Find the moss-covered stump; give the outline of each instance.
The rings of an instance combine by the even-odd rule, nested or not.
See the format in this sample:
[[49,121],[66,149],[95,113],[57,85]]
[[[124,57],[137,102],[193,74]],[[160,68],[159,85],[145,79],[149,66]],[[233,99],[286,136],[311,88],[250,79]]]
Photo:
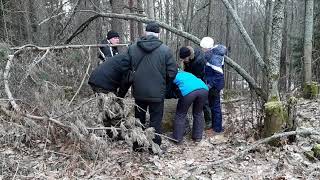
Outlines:
[[164,113],[162,123],[163,131],[166,132],[173,131],[173,123],[175,115],[176,110],[176,106],[178,101],[177,99],[166,99],[164,103]]
[[[298,100],[294,97],[290,97],[287,104],[287,118],[285,117],[287,119],[287,123],[286,128],[288,131],[295,131],[297,127],[296,119],[297,117],[297,104]],[[296,140],[296,135],[289,135],[288,138],[289,142],[295,142]]]
[[[284,114],[284,109],[283,105],[281,101],[270,101],[265,104],[265,112],[266,114],[264,122],[264,136],[267,137],[271,136],[275,133],[280,131],[285,123],[286,122]],[[276,140],[269,143],[272,145],[278,145],[278,141]]]
[[304,84],[303,91],[303,96],[304,98],[309,99],[316,98],[318,96],[319,92],[320,85],[316,82],[312,82],[311,84]]

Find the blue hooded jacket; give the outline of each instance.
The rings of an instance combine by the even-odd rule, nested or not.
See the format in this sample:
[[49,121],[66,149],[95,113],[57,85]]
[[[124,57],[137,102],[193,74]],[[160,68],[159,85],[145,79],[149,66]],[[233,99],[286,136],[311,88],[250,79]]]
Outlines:
[[221,45],[216,45],[210,50],[205,53],[205,57],[207,61],[205,69],[205,78],[206,82],[210,88],[213,87],[219,90],[223,89],[224,85],[224,76],[223,72],[224,60],[224,55],[226,54],[227,50],[225,46]]
[[206,84],[203,81],[192,74],[191,73],[179,70],[174,80],[174,82],[178,87],[183,97],[184,96],[185,96],[192,92],[196,90],[203,89],[208,90],[208,88]]

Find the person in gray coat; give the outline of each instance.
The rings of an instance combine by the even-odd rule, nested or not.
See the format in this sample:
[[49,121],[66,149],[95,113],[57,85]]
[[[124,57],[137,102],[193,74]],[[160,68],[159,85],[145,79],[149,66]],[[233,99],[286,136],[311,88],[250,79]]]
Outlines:
[[[129,47],[128,52],[131,58],[132,68],[135,69],[134,77],[132,85],[132,94],[138,107],[135,108],[135,117],[139,119],[142,124],[146,124],[146,112],[149,108],[150,118],[149,126],[154,128],[156,133],[162,134],[161,125],[163,116],[164,100],[166,91],[166,87],[172,84],[177,72],[177,65],[170,48],[165,45],[159,39],[160,28],[158,24],[153,22],[147,24],[145,31],[145,35],[137,40],[134,44]],[[161,137],[157,135],[153,140],[157,145],[161,145]],[[134,143],[133,149],[135,150],[139,149],[138,143]],[[138,68],[136,69],[137,64],[139,64]]]

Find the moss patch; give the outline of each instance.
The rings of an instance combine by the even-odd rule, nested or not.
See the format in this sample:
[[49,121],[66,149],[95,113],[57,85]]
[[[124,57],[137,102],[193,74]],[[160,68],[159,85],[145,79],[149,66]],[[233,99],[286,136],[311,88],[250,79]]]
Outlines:
[[304,84],[303,91],[303,97],[307,99],[317,98],[315,97],[317,97],[319,93],[319,89],[320,87],[318,83],[317,82],[313,82],[310,84]]
[[[280,131],[285,123],[286,121],[284,113],[284,109],[283,105],[281,101],[270,101],[265,104],[265,112],[266,114],[264,122],[264,136],[267,137],[271,136],[275,133]],[[279,144],[276,142],[278,141],[274,141],[270,143],[273,145]]]
[[313,146],[312,150],[314,154],[314,158],[315,157],[320,160],[320,144],[317,144]]

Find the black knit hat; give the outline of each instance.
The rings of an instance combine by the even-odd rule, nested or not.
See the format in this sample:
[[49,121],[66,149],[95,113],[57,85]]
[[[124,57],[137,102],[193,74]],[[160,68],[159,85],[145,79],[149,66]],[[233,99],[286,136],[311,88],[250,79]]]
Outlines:
[[181,47],[180,50],[180,51],[179,55],[181,59],[183,59],[191,55],[191,52],[189,48],[185,47]]
[[146,27],[146,31],[149,32],[159,33],[160,32],[160,28],[158,24],[155,22],[152,22],[148,23]]
[[112,38],[116,37],[120,37],[118,33],[115,31],[112,30],[108,32],[107,35],[107,39],[110,40]]

